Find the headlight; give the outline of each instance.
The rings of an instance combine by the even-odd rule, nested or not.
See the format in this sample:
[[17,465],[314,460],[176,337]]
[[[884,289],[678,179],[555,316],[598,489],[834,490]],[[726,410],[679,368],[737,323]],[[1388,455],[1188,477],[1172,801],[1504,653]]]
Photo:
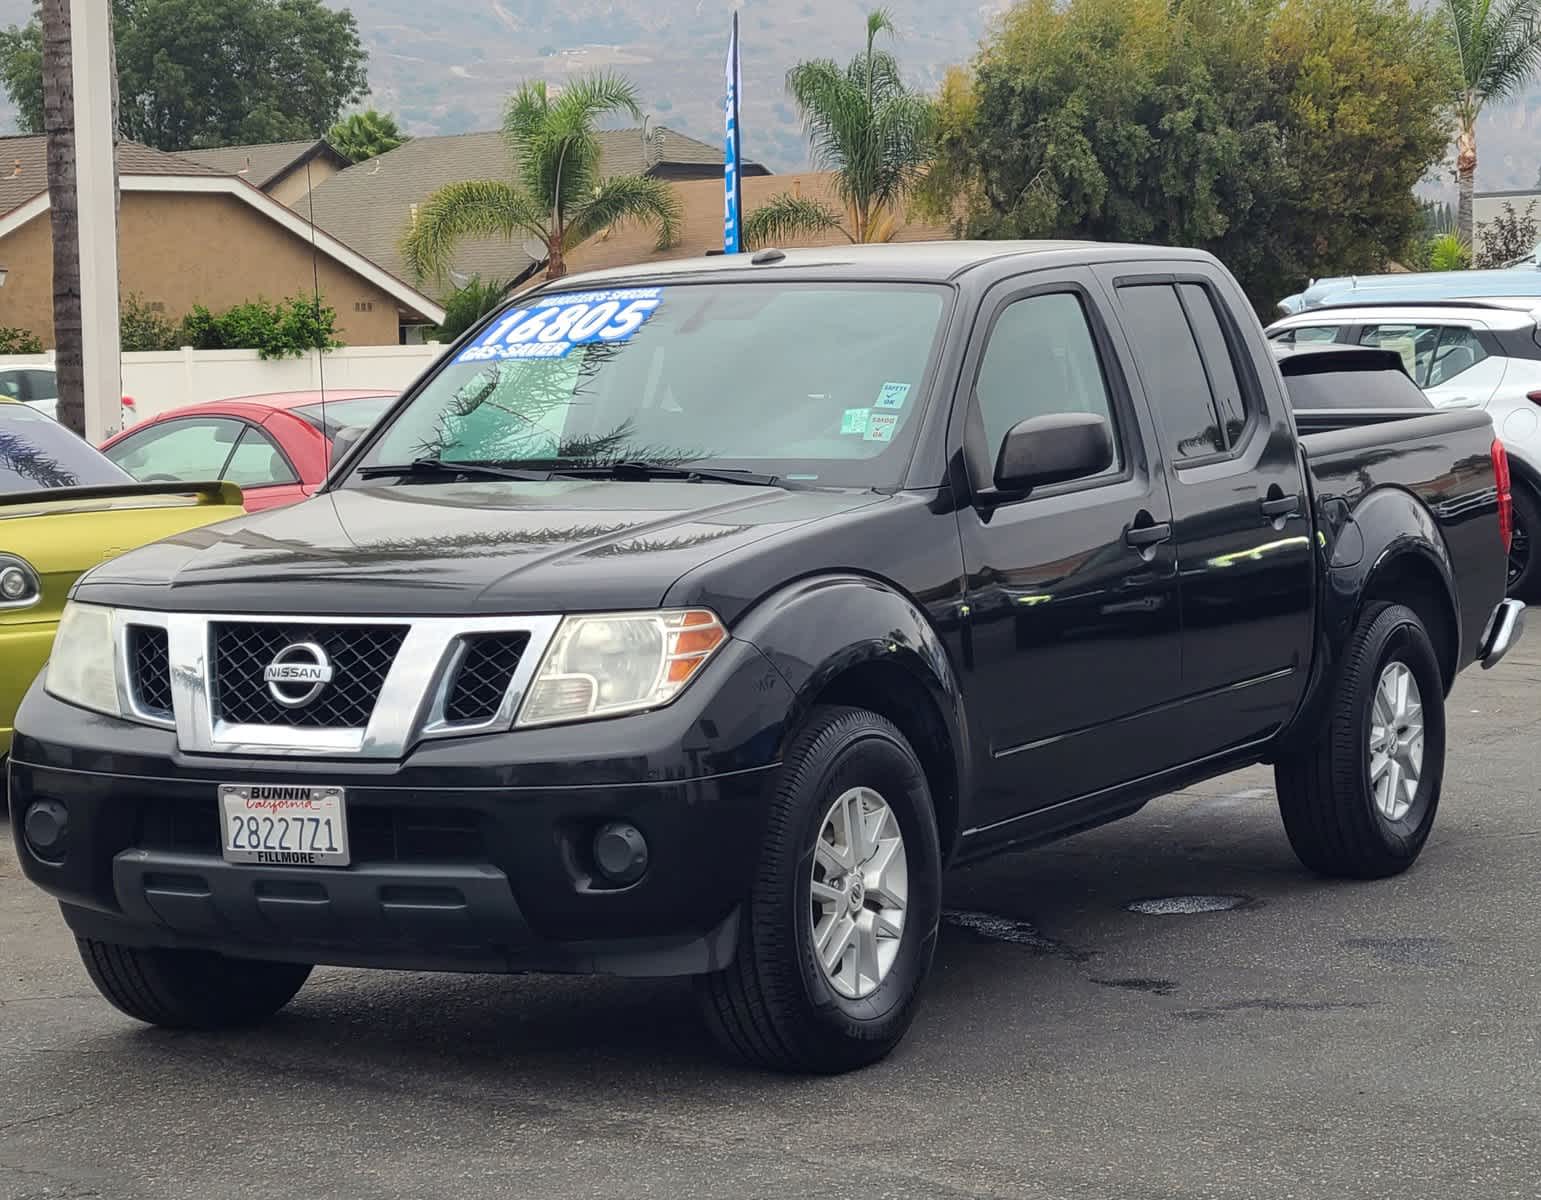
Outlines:
[[35,570],[24,560],[14,555],[0,553],[0,609],[15,609],[29,607],[37,603],[41,596],[41,585]]
[[48,663],[45,686],[48,693],[67,703],[115,716],[121,715],[116,673],[116,649],[114,633],[114,610],[105,607],[71,602],[67,604],[61,617]]
[[517,725],[528,726],[611,716],[658,707],[669,703],[699,671],[729,635],[715,615],[708,610],[670,611],[573,616],[565,617],[546,652],[520,710]]

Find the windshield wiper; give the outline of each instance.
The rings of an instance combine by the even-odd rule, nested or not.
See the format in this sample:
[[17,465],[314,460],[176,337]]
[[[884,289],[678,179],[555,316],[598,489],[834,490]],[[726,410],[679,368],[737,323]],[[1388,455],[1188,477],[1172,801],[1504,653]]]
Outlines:
[[779,476],[755,473],[744,469],[706,468],[687,465],[679,466],[653,463],[637,460],[624,460],[608,464],[589,466],[560,467],[555,470],[555,475],[585,478],[610,478],[628,480],[666,479],[671,480],[725,482],[756,486],[788,487]]
[[552,478],[551,472],[513,469],[475,462],[453,462],[434,457],[423,457],[406,464],[376,465],[363,468],[358,474],[365,479],[389,476],[433,475],[447,478],[457,476],[468,475],[524,481],[546,481]]

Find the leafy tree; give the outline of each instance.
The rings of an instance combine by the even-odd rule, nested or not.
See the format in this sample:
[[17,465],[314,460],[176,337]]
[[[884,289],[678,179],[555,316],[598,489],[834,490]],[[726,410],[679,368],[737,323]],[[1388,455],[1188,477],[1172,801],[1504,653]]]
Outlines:
[[177,325],[162,312],[154,310],[136,293],[128,293],[122,300],[120,307],[120,342],[122,352],[159,351],[176,350],[181,345]]
[[1480,268],[1497,268],[1535,254],[1538,242],[1537,201],[1530,201],[1522,213],[1517,211],[1511,203],[1504,204],[1502,213],[1491,221],[1479,223],[1477,227],[1478,252],[1475,258],[1475,265]]
[[317,303],[313,297],[302,294],[275,303],[260,299],[243,303],[218,314],[199,304],[183,319],[178,341],[195,349],[256,349],[262,359],[298,357],[312,350],[334,349],[342,345],[335,332],[335,309]]
[[744,236],[751,246],[838,230],[852,242],[886,242],[897,233],[897,210],[917,184],[928,161],[935,114],[931,101],[904,86],[895,56],[874,47],[878,34],[895,30],[887,11],[875,10],[866,17],[866,48],[843,69],[830,59],[800,62],[789,71],[786,84],[802,115],[816,167],[834,171],[837,192],[845,208],[844,216],[817,200],[783,192],[748,216]]
[[[330,10],[319,0],[113,0],[122,136],[167,150],[318,137],[366,90],[365,56],[351,12]],[[43,126],[42,27],[36,16],[27,26],[0,32],[0,81],[18,110],[18,120],[24,132],[40,132]]]
[[502,129],[517,171],[517,181],[475,180],[446,185],[424,200],[401,242],[407,269],[419,280],[429,276],[442,278],[464,238],[481,236],[532,237],[546,246],[548,280],[566,275],[565,253],[613,225],[637,220],[657,227],[659,249],[675,244],[682,215],[679,200],[665,180],[643,175],[601,177],[596,122],[608,114],[623,113],[640,120],[641,112],[635,86],[616,75],[597,74],[574,79],[553,97],[544,81],[525,82],[510,100]]
[[1473,246],[1473,195],[1477,161],[1476,122],[1487,103],[1512,100],[1541,68],[1541,0],[1443,0],[1441,14],[1459,74],[1455,105],[1457,123],[1458,232],[1468,247]]
[[1024,0],[1006,13],[968,74],[949,76],[940,94],[936,159],[921,194],[922,207],[984,237],[1075,237],[1198,246],[1214,252],[1234,270],[1260,310],[1314,276],[1375,270],[1415,237],[1421,217],[1411,188],[1445,150],[1450,76],[1439,27],[1401,0]]
[[39,354],[43,349],[41,341],[33,332],[16,327],[0,326],[0,355]]
[[358,163],[395,149],[411,138],[400,130],[393,115],[370,109],[353,114],[334,124],[326,134],[326,139],[331,146],[353,162]]

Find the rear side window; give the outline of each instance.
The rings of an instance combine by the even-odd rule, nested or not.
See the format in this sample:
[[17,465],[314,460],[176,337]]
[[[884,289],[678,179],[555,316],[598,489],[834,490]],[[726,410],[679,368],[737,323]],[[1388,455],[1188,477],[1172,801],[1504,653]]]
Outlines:
[[1451,381],[1486,358],[1487,353],[1473,330],[1458,326],[1420,325],[1409,323],[1384,323],[1365,327],[1360,336],[1360,344],[1396,351],[1401,355],[1407,371],[1421,388],[1436,387]]
[[1246,424],[1246,411],[1239,377],[1221,326],[1211,295],[1207,289],[1197,283],[1179,284],[1179,292],[1201,352],[1211,390],[1221,421],[1227,447],[1237,443]]
[[1207,457],[1225,451],[1226,442],[1197,341],[1175,287],[1170,284],[1142,284],[1119,287],[1118,292],[1127,330],[1137,357],[1140,374],[1155,413],[1168,453],[1177,461]]
[[251,427],[247,426],[220,477],[244,487],[256,487],[296,483],[297,477],[279,448],[266,435]]

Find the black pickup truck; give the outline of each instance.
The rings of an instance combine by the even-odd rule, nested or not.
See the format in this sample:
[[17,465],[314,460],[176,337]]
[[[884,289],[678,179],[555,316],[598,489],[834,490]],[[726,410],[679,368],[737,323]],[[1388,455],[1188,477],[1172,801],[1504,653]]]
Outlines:
[[[837,1072],[879,1059],[909,1025],[933,955],[946,866],[1070,834],[1132,813],[1155,796],[1251,763],[1274,763],[1284,827],[1305,866],[1328,876],[1389,877],[1415,861],[1435,819],[1445,755],[1444,698],[1462,668],[1496,663],[1519,634],[1524,606],[1504,601],[1507,465],[1484,413],[1313,407],[1311,433],[1298,435],[1281,372],[1241,292],[1217,261],[1198,252],[1085,244],[950,244],[748,254],[583,276],[517,299],[461,339],[340,461],[324,491],[302,504],[188,532],[98,566],[77,584],[47,671],[20,710],[11,766],[11,821],[24,872],[58,898],[95,984],[122,1011],[158,1025],[211,1028],[254,1022],[284,1006],[317,963],[390,968],[698,976],[704,1014],[729,1051],[774,1068]],[[1353,362],[1302,358],[1283,371],[1354,381]]]

